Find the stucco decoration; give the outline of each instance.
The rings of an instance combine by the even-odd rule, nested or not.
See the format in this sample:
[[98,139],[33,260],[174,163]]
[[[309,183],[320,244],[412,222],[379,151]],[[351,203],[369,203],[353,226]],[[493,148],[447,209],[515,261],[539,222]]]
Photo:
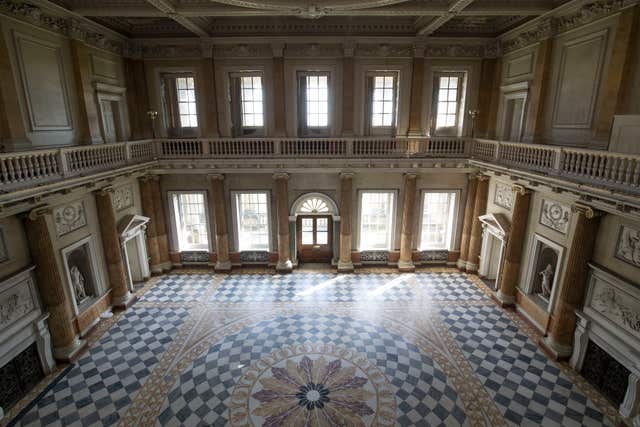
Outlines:
[[621,226],[615,251],[615,257],[625,262],[637,267],[640,267],[640,230],[625,226]]
[[53,214],[57,235],[62,236],[87,225],[83,201],[76,201],[54,209]]
[[510,185],[498,182],[496,183],[496,187],[494,199],[495,204],[506,209],[511,210],[513,206],[514,200],[514,193]]
[[[612,287],[604,285],[602,281],[598,287],[592,302],[592,307],[597,311],[612,321],[637,334],[640,334],[640,313],[638,310],[637,301],[632,300]],[[631,307],[634,302],[637,307]]]
[[543,200],[539,222],[545,226],[566,235],[569,227],[571,216],[571,211],[570,207],[551,200]]
[[120,211],[127,208],[132,207],[134,202],[133,199],[133,190],[131,186],[126,186],[115,189],[113,195],[113,203],[116,211]]

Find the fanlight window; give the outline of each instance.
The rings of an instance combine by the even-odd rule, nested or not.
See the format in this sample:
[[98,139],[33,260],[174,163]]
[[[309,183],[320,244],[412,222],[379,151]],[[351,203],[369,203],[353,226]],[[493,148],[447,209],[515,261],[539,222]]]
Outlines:
[[300,208],[300,212],[305,213],[325,213],[329,212],[329,208],[326,203],[322,200],[314,197],[315,198],[310,198],[305,201]]

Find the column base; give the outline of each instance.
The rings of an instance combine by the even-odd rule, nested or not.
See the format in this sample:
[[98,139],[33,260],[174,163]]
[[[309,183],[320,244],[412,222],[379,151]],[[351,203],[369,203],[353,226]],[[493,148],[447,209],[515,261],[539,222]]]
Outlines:
[[162,274],[167,272],[171,270],[173,266],[174,265],[170,262],[159,263],[161,264],[152,265],[150,268],[152,274]]
[[458,260],[456,263],[456,267],[461,270],[464,271],[466,270],[467,263],[465,260],[459,259]]
[[281,261],[279,260],[276,265],[275,269],[277,273],[285,274],[290,273],[292,272],[293,266],[291,260]]
[[120,297],[114,297],[112,300],[112,306],[115,308],[125,310],[135,303],[137,300],[137,296],[128,291],[126,294]]
[[53,355],[56,360],[64,362],[70,362],[74,360],[78,355],[87,345],[86,341],[82,340],[76,336],[71,344],[65,347],[54,347],[53,351]]
[[213,269],[217,272],[227,272],[231,271],[232,267],[230,261],[226,260],[228,261],[217,261]]
[[414,272],[415,270],[415,266],[412,261],[401,261],[401,259],[398,263],[398,270],[401,272]]
[[350,273],[354,272],[355,269],[353,264],[351,261],[347,262],[338,261],[337,269],[339,273]]
[[511,307],[515,306],[516,300],[515,296],[508,295],[503,293],[500,289],[495,295],[496,300],[500,303],[502,307]]
[[547,336],[540,340],[539,343],[554,359],[559,360],[566,359],[570,357],[572,353],[572,345],[565,345],[555,342],[551,336]]
[[467,261],[465,270],[466,272],[474,274],[478,272],[479,265],[468,262]]

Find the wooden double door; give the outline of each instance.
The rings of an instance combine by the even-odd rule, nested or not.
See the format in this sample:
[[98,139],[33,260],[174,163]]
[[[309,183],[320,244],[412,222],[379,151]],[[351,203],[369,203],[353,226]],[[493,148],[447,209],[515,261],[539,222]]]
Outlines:
[[308,216],[300,215],[297,219],[297,227],[298,257],[301,262],[323,263],[330,263],[333,255],[332,246],[332,216]]

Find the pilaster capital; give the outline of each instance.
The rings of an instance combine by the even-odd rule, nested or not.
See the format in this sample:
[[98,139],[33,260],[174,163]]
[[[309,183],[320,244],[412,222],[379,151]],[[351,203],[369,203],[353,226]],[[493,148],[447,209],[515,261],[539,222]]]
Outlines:
[[209,174],[208,173],[207,178],[212,181],[218,181],[216,180],[223,181],[225,178],[226,177],[222,174]]
[[486,181],[490,179],[490,177],[486,175],[481,174],[477,174],[475,178],[479,181]]
[[142,176],[138,179],[143,182],[153,181],[157,181],[161,178],[157,175],[148,174],[143,176]]
[[571,206],[572,212],[576,213],[580,215],[584,215],[588,219],[593,219],[602,216],[603,212],[595,209],[589,206],[579,204],[575,204]]
[[52,210],[50,206],[46,205],[48,206],[42,206],[35,208],[29,212],[27,216],[29,220],[34,221],[41,217],[52,214]]
[[291,177],[290,176],[288,173],[284,172],[277,172],[273,174],[273,179],[278,180],[287,180]]
[[114,193],[114,188],[111,186],[107,186],[100,189],[94,191],[95,196],[96,195],[103,196]]
[[356,45],[354,41],[350,40],[348,41],[347,41],[342,44],[343,52],[344,57],[350,58],[354,56],[355,52],[355,49]]
[[416,42],[418,43],[414,43],[412,47],[413,55],[414,58],[424,58],[424,56],[426,48],[426,43],[420,42]]
[[523,186],[518,184],[514,184],[513,186],[512,184],[512,191],[517,194],[521,196],[531,193],[531,190],[530,190]]
[[339,175],[341,180],[344,179],[353,179],[353,178],[355,175],[355,173],[353,172],[341,172]]
[[418,176],[417,173],[413,172],[408,172],[403,175],[407,178],[405,179],[413,180],[417,179]]
[[270,45],[272,52],[272,54],[274,58],[282,58],[284,55],[285,44],[283,43],[273,43]]

